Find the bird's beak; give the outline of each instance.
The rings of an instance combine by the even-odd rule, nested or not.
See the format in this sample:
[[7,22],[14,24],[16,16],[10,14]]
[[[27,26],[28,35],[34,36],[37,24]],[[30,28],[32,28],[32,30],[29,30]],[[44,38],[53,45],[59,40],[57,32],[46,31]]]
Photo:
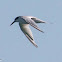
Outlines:
[[14,23],[15,23],[15,21],[11,23],[10,26]]

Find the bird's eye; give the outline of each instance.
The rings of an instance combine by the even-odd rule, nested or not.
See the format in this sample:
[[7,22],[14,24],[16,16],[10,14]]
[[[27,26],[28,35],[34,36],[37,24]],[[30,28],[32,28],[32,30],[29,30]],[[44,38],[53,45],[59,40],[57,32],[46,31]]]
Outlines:
[[15,20],[16,20],[20,17],[16,17]]

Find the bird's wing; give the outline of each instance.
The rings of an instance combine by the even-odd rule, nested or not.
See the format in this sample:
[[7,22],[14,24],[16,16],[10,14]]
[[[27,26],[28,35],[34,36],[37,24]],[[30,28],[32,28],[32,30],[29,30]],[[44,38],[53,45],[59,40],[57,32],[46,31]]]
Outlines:
[[41,32],[45,33],[41,30],[40,29],[37,25],[32,19],[28,18],[24,18],[25,21],[33,27],[40,31]]
[[46,23],[46,22],[35,17],[31,17],[32,20],[34,20],[34,22],[39,23]]
[[19,22],[19,25],[22,31],[32,44],[36,47],[38,47],[34,41],[33,36],[28,24],[22,24],[22,26]]

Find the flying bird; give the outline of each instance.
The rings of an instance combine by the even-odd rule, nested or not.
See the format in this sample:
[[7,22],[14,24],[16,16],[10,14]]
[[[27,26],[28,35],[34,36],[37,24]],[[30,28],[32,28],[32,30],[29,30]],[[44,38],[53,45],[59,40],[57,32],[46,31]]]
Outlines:
[[45,23],[45,21],[43,21],[35,17],[31,16],[19,16],[15,18],[14,22],[12,22],[10,26],[15,22],[19,22],[19,24],[20,28],[25,35],[29,40],[35,47],[39,47],[37,45],[34,41],[34,40],[30,27],[29,29],[29,25],[30,25],[41,32],[44,33],[41,29],[40,31],[40,29],[37,25],[36,23]]

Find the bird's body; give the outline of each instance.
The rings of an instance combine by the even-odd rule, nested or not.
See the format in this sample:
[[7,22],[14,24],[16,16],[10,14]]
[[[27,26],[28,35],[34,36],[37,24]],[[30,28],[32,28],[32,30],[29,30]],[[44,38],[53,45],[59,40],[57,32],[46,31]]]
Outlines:
[[20,16],[16,17],[14,21],[11,25],[15,22],[19,22],[19,25],[22,31],[25,35],[35,47],[38,47],[34,41],[32,33],[29,27],[29,25],[30,25],[35,28],[41,32],[43,32],[43,31],[39,29],[36,23],[45,23],[45,22],[35,17],[31,16]]

